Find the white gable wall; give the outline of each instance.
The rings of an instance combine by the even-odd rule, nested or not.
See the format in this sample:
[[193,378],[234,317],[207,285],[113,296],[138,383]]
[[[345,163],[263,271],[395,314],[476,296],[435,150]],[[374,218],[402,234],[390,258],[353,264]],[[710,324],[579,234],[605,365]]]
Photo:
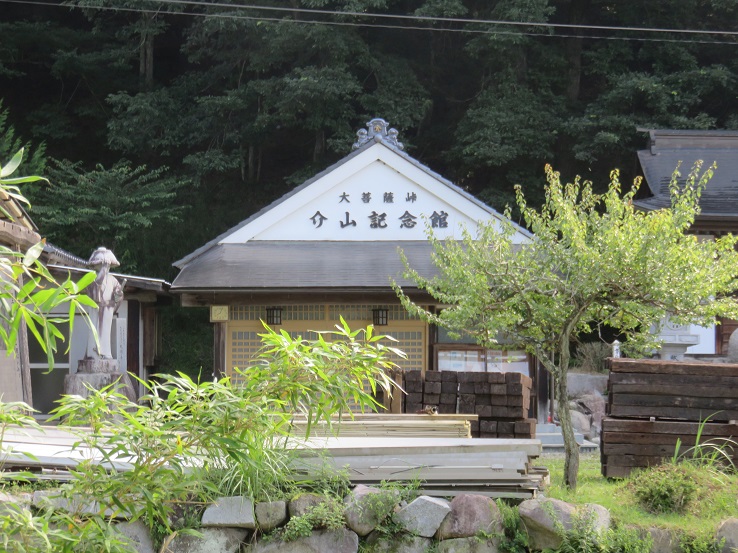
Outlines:
[[[460,238],[462,226],[472,230],[482,221],[503,219],[500,214],[472,200],[434,174],[420,167],[381,143],[377,143],[337,167],[317,180],[273,207],[267,212],[222,239],[219,243],[244,243],[252,240],[373,241],[425,240],[427,226],[431,225],[436,236]],[[524,242],[529,238],[524,232],[518,232],[515,242]]]

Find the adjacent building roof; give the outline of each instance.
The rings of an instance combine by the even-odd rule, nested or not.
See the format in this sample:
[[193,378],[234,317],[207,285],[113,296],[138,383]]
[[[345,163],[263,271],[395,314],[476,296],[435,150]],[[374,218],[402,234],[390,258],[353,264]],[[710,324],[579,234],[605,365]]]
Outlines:
[[697,160],[703,161],[703,170],[716,162],[717,167],[700,200],[701,213],[697,220],[717,219],[732,219],[738,221],[738,131],[706,131],[654,130],[638,129],[649,133],[649,148],[638,152],[638,157],[649,189],[653,196],[633,203],[644,210],[652,210],[670,207],[671,203],[669,185],[675,169],[680,165],[681,181],[685,179]]

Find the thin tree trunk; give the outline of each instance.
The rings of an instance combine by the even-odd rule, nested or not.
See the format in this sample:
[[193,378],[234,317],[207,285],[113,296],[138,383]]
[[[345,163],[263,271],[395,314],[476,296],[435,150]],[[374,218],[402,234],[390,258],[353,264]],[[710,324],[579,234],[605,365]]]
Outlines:
[[[573,31],[576,36],[567,39],[566,44],[566,54],[568,65],[568,73],[567,98],[571,101],[576,101],[579,97],[581,89],[581,73],[583,40],[581,36],[582,32],[580,28]],[[590,0],[574,0],[570,3],[569,18],[569,24],[582,24],[585,19],[585,14],[590,4]]]
[[579,464],[579,447],[576,440],[572,423],[567,391],[568,391],[566,373],[560,373],[556,380],[556,385],[558,405],[558,410],[564,441],[565,456],[564,469],[564,482],[567,487],[573,490],[576,489]]

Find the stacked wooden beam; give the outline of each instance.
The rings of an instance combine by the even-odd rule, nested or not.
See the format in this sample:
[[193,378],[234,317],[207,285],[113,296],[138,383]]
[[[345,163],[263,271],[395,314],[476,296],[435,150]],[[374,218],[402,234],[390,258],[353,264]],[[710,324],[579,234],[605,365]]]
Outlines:
[[661,464],[663,460],[672,458],[677,451],[679,455],[690,456],[699,436],[699,443],[708,451],[711,443],[719,446],[732,457],[734,463],[738,463],[738,447],[731,447],[731,443],[738,438],[738,424],[667,421],[653,421],[604,418],[602,425],[602,438],[601,451],[603,476],[616,478],[627,477],[633,469]]
[[[602,474],[608,477],[626,477],[634,468],[651,466],[673,457],[679,441],[681,453],[687,453],[695,444],[701,427],[701,442],[725,443],[725,439],[738,439],[738,373],[738,364],[716,364],[655,360],[611,359],[608,405],[608,417],[603,420],[601,442]],[[738,462],[738,449],[728,450]]]
[[738,419],[738,364],[710,364],[656,360],[612,359],[610,373],[609,415],[615,417],[672,419],[698,422],[709,417],[714,422],[725,422]]
[[483,373],[479,372],[429,371],[425,373],[425,379],[418,371],[406,372],[404,381],[407,395],[405,399],[405,413],[421,412],[435,407],[440,414],[455,413],[478,415],[478,421],[472,421],[472,435],[476,437],[534,439],[535,435],[536,421],[528,417],[530,404],[532,381],[529,377],[518,373]]
[[345,470],[353,484],[378,484],[383,481],[418,481],[424,494],[447,497],[463,493],[473,493],[496,497],[529,498],[535,496],[539,487],[547,477],[547,472],[533,466],[533,460],[541,454],[541,443],[537,440],[481,440],[434,438],[339,438],[310,439],[309,447],[293,462],[300,478],[318,477],[327,470]]
[[[310,430],[310,436],[379,437],[452,437],[471,438],[471,419],[476,420],[476,416],[467,415],[387,414],[356,414],[351,418],[337,419],[329,426],[322,422],[311,425]],[[305,436],[307,432],[307,422],[303,419],[295,419],[293,423],[293,435],[298,436]]]

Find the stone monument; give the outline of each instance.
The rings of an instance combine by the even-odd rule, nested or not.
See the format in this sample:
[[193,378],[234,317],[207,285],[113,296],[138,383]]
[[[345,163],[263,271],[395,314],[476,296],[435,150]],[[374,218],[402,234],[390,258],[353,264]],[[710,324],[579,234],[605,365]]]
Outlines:
[[79,361],[76,373],[65,376],[65,394],[87,396],[89,387],[99,390],[116,382],[121,392],[132,401],[136,401],[136,393],[128,373],[121,370],[117,359],[113,358],[111,347],[111,337],[113,318],[123,299],[123,290],[126,281],[120,282],[110,272],[110,268],[120,265],[113,252],[101,246],[89,258],[88,265],[96,271],[97,276],[87,290],[89,297],[94,300],[98,307],[90,310],[89,314],[94,330],[89,332],[85,357]]

